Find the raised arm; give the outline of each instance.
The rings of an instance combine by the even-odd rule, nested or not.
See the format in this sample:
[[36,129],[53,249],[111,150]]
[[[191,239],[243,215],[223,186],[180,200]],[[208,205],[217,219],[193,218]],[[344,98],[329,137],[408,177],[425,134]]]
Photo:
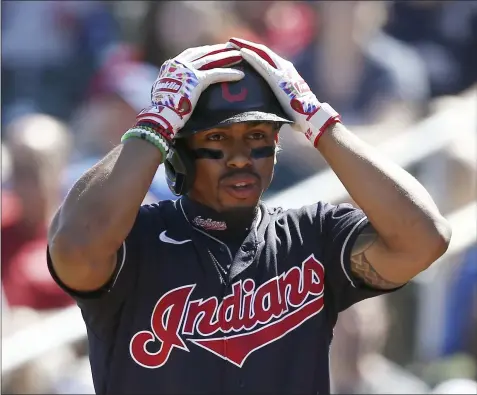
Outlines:
[[446,251],[450,241],[451,231],[449,224],[441,215],[429,194],[415,178],[354,135],[341,124],[339,115],[329,104],[320,102],[297,72],[292,63],[280,57],[265,46],[240,39],[230,39],[229,47],[241,49],[242,55],[268,82],[282,105],[295,120],[294,129],[302,133],[317,148],[340,179],[351,196],[364,212],[372,224],[363,230],[354,245],[351,255],[351,270],[368,284],[377,288],[394,288],[408,281],[431,264]]
[[162,154],[157,148],[145,141],[131,139],[113,149],[107,156],[82,176],[71,189],[62,205],[56,214],[49,229],[48,239],[50,256],[56,273],[63,283],[74,290],[87,291],[98,289],[109,280],[116,266],[116,253],[130,231],[159,164],[162,160]]
[[389,160],[349,131],[340,122],[328,127],[319,140],[317,147],[342,182],[352,198],[366,214],[371,224],[361,232],[356,241],[351,254],[351,270],[371,285],[380,288],[393,288],[408,281],[430,265],[446,251],[451,235],[451,230],[448,223],[441,215],[431,197],[420,183],[406,171]]
[[243,73],[237,70],[224,68],[241,61],[240,52],[226,48],[224,44],[188,49],[173,59],[164,62],[151,93],[152,106],[143,110],[137,117],[137,124],[124,135],[123,142],[80,178],[70,191],[51,224],[48,237],[51,262],[56,275],[63,284],[76,291],[92,291],[100,288],[110,280],[116,268],[116,255],[121,245],[131,231],[140,208],[158,167],[165,159],[170,142],[176,132],[182,128],[189,118],[203,90],[213,83],[243,79]]

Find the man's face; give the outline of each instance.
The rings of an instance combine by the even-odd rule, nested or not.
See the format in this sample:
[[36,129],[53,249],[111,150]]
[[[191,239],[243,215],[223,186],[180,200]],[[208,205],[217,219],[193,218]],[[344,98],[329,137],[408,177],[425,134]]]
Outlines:
[[189,146],[192,150],[207,149],[223,152],[222,158],[218,159],[200,158],[195,160],[196,172],[194,183],[189,195],[193,199],[220,212],[236,208],[255,207],[264,191],[268,188],[273,176],[275,154],[265,156],[258,154],[266,147],[276,148],[276,139],[278,130],[274,124],[270,123],[245,122],[235,124],[222,128],[214,128],[194,135],[189,138]]

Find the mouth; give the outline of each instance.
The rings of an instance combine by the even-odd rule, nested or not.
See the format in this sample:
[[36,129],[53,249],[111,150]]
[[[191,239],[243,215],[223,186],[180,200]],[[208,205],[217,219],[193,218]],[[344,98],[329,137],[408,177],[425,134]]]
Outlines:
[[259,185],[258,181],[255,177],[249,176],[234,177],[227,178],[227,181],[223,185],[228,194],[237,199],[243,200],[246,199],[255,198],[259,191]]

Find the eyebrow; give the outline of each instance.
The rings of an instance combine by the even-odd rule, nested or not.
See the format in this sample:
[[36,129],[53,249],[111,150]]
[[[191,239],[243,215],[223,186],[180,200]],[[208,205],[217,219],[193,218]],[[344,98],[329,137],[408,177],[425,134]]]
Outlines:
[[213,130],[228,130],[230,129],[230,125],[226,125],[228,126],[220,126],[214,127],[210,129],[206,130],[208,131]]

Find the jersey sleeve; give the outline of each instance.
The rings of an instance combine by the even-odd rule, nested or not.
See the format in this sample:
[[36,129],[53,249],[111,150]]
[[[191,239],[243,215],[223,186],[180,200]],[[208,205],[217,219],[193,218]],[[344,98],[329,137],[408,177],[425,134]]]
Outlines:
[[328,285],[331,289],[335,311],[339,312],[362,300],[390,292],[396,290],[380,290],[367,285],[362,279],[352,273],[351,268],[351,251],[356,240],[362,230],[369,222],[364,212],[348,204],[333,205],[324,203],[317,206],[317,219],[320,227],[319,240],[322,247],[325,270]]
[[125,299],[134,289],[142,260],[141,255],[141,249],[139,244],[146,230],[148,218],[148,206],[142,206],[139,211],[134,224],[129,234],[122,244],[117,253],[117,258],[116,267],[113,274],[108,282],[104,286],[97,290],[85,292],[79,292],[70,288],[63,283],[56,274],[52,264],[50,255],[47,248],[48,267],[53,278],[60,287],[67,293],[75,299],[82,312],[84,318],[88,328],[93,330],[98,337],[109,336],[109,331],[113,328],[114,319],[118,314]]

